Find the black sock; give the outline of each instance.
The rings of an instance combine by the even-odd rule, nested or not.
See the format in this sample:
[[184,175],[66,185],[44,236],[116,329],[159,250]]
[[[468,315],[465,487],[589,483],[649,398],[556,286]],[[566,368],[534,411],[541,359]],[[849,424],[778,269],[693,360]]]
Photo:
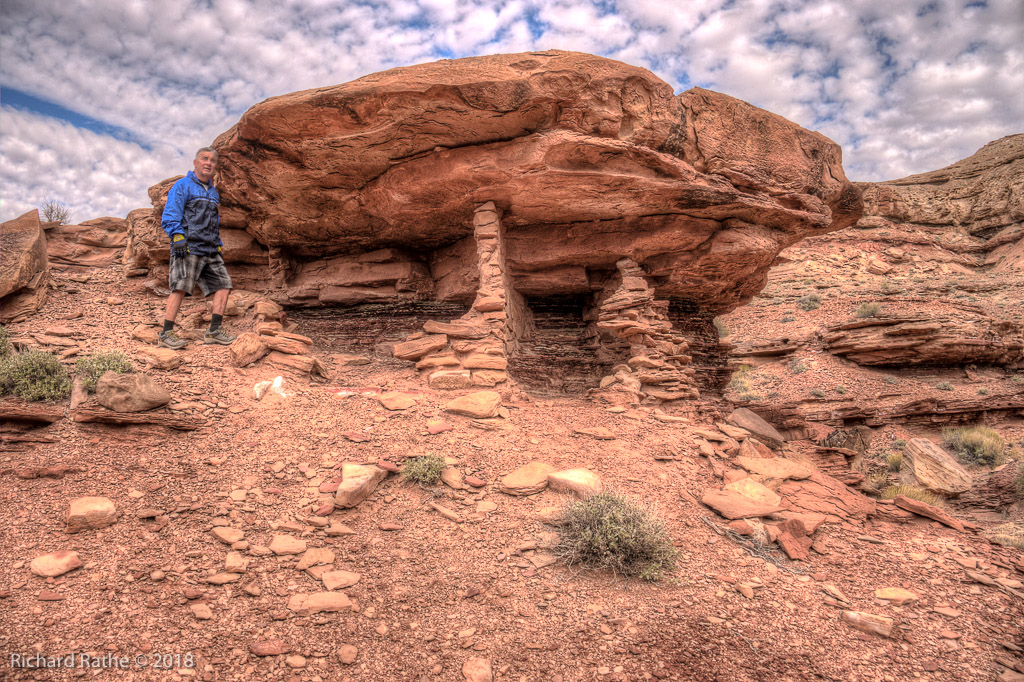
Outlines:
[[222,322],[223,316],[218,314],[212,314],[212,317],[210,326],[209,331],[216,331],[220,327]]
[[164,319],[164,324],[163,331],[166,332],[172,330],[174,326],[174,321]]

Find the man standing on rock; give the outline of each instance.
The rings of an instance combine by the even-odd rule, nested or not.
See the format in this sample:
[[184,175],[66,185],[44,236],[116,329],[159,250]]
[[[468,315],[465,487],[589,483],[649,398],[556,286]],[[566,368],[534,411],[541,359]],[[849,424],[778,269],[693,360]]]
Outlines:
[[222,243],[219,233],[219,194],[212,183],[218,160],[218,152],[209,146],[198,150],[193,162],[195,169],[172,185],[162,217],[162,227],[171,239],[169,279],[170,294],[168,298],[163,330],[158,335],[158,346],[179,350],[188,343],[174,331],[174,323],[184,296],[191,296],[197,283],[205,297],[213,293],[213,311],[211,325],[204,335],[202,343],[229,345],[236,338],[220,328],[233,282],[226,270],[222,254]]

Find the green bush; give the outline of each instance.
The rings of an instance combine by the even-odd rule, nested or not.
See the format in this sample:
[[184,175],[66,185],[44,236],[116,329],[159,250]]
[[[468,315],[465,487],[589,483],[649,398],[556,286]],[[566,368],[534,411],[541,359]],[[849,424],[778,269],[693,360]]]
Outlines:
[[782,323],[788,323],[796,321],[794,320],[796,319],[792,316],[788,315],[782,317],[779,321]]
[[900,471],[902,467],[903,456],[903,452],[889,452],[886,456],[886,460],[889,471],[896,472]]
[[901,449],[905,448],[907,444],[906,440],[902,439],[897,439],[893,441],[893,447]]
[[801,361],[796,361],[791,363],[789,367],[791,372],[794,374],[800,374],[808,370],[809,368],[806,364]]
[[665,525],[656,515],[653,509],[633,499],[611,492],[603,492],[566,506],[563,515],[563,524],[560,530],[561,539],[556,553],[568,566],[579,565],[590,568],[607,569],[624,576],[637,576],[644,580],[655,581],[675,570],[679,555],[673,546]]
[[811,294],[798,299],[798,305],[805,311],[815,310],[821,306],[821,297],[817,294]]
[[4,325],[0,325],[0,357],[7,357],[11,352],[11,345],[9,339],[9,333]]
[[1003,462],[1006,448],[1004,440],[1000,434],[993,429],[983,426],[976,426],[968,428],[948,428],[943,430],[943,440],[946,446],[955,452],[962,462],[987,466],[997,466]]
[[27,401],[55,401],[67,397],[71,391],[71,377],[54,354],[41,351],[29,351],[7,355],[0,360],[0,393],[11,393]]
[[951,383],[947,382],[941,382],[936,384],[935,388],[939,390],[950,391],[955,390]]
[[881,310],[881,305],[877,303],[863,303],[856,309],[855,314],[857,318],[865,318],[874,317],[880,314]]
[[900,381],[897,377],[890,375],[883,376],[883,381],[888,384],[892,385],[896,384]]
[[76,370],[82,377],[82,384],[85,389],[91,392],[95,391],[98,380],[106,371],[113,371],[118,374],[130,373],[134,371],[134,367],[126,355],[117,351],[111,352],[98,353],[91,356],[79,359],[76,363]]
[[810,394],[815,397],[819,398],[823,398],[827,395],[823,390],[817,388],[811,389]]
[[441,473],[447,467],[444,458],[434,454],[429,454],[409,460],[404,464],[401,474],[402,478],[416,483],[422,486],[436,485],[441,479]]
[[865,485],[870,489],[877,492],[881,491],[888,481],[888,472],[886,471],[871,473],[865,480]]
[[841,384],[836,386],[834,390],[841,395],[842,395],[846,394],[848,390],[846,386]]

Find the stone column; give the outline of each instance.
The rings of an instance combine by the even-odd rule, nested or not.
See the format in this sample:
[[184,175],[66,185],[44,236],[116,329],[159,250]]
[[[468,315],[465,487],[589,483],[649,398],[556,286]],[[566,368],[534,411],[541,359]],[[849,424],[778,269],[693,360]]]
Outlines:
[[492,201],[476,208],[473,219],[479,276],[477,293],[470,311],[457,320],[450,322],[429,321],[424,324],[424,334],[417,334],[395,347],[395,357],[417,361],[416,367],[426,374],[428,383],[432,388],[455,389],[483,386],[492,387],[507,381],[507,357],[514,349],[528,319],[525,301],[510,287],[510,279],[505,270],[503,230],[498,212]]

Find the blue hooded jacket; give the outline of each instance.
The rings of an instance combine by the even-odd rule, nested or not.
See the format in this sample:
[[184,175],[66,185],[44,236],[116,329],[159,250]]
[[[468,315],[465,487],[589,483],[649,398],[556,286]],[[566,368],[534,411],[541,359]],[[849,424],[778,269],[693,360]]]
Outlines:
[[212,184],[205,188],[192,170],[185,177],[178,180],[171,188],[162,216],[162,227],[172,240],[177,233],[185,236],[188,253],[196,255],[207,256],[216,255],[221,249],[222,243],[219,233],[219,194]]

